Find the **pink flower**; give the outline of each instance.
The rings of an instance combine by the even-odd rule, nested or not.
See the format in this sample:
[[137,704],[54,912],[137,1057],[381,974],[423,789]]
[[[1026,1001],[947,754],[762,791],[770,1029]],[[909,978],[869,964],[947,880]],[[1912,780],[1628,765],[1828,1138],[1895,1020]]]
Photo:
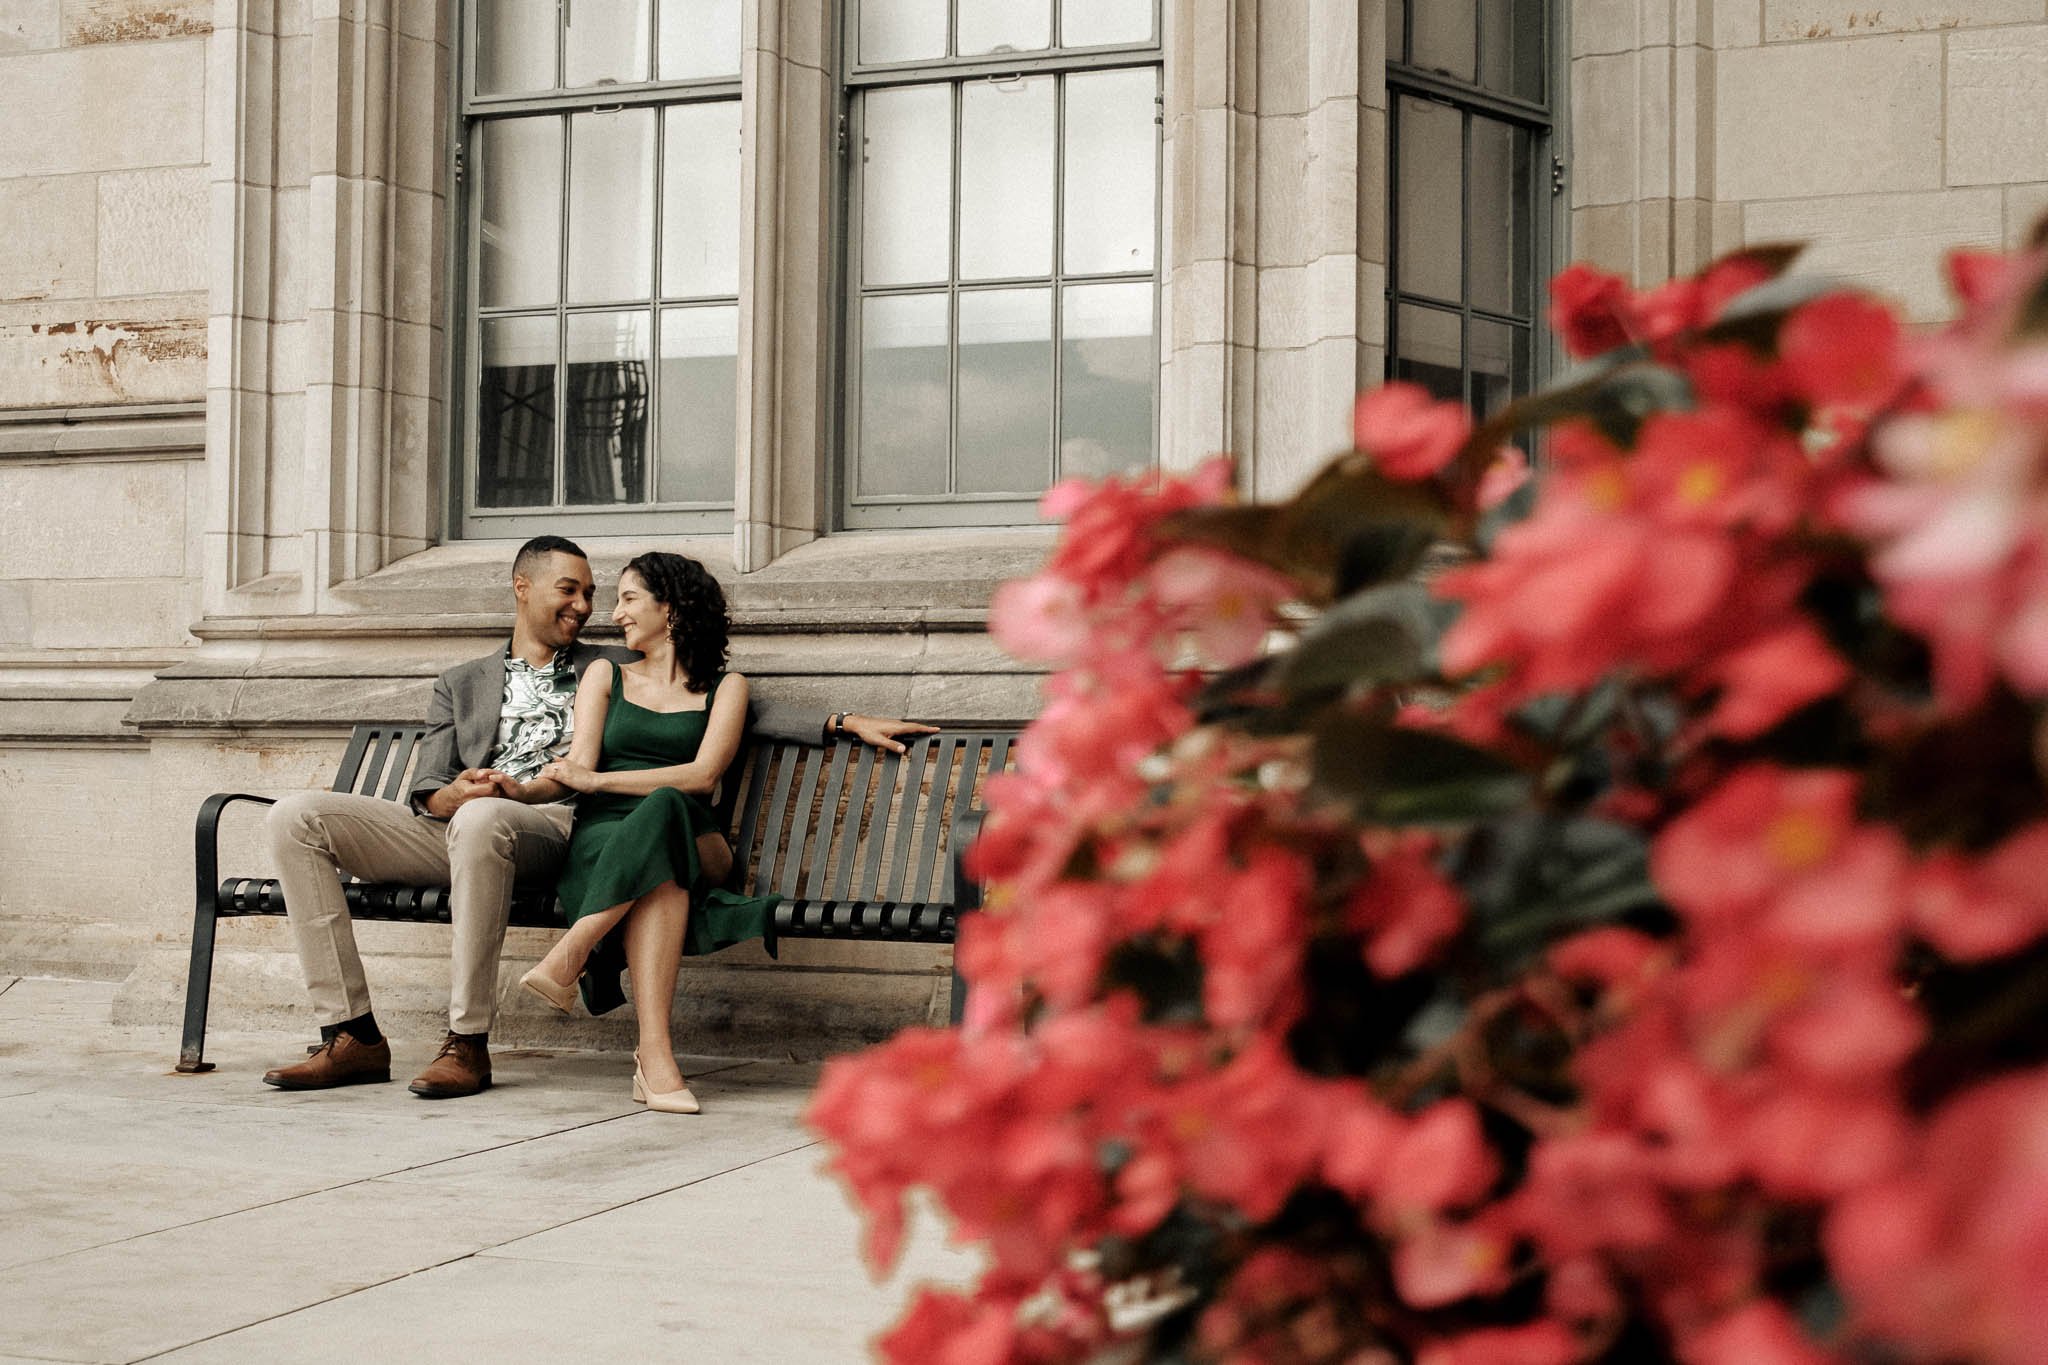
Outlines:
[[989,631],[999,645],[1018,659],[1065,664],[1079,657],[1091,639],[1091,626],[1081,589],[1069,580],[1045,574],[1009,581],[998,587],[990,602]]
[[1376,974],[1384,978],[1400,977],[1426,964],[1461,928],[1465,912],[1462,896],[1431,864],[1436,844],[1425,834],[1403,836],[1375,860],[1371,877],[1354,894],[1346,909],[1347,921],[1366,935],[1365,959]]
[[1897,392],[1905,378],[1900,324],[1890,310],[1874,300],[1850,292],[1826,295],[1798,308],[1780,330],[1779,352],[1789,373],[1816,405],[1847,404],[1870,408],[1880,405]]
[[1278,606],[1299,595],[1300,587],[1291,579],[1266,567],[1200,546],[1169,549],[1150,569],[1149,586],[1169,622],[1191,633],[1202,658],[1216,666],[1233,667],[1257,656],[1272,624],[1271,615]]
[[1374,467],[1392,478],[1409,482],[1427,477],[1448,464],[1471,432],[1471,417],[1460,404],[1436,401],[1419,384],[1397,381],[1359,395],[1354,410],[1354,439],[1356,447],[1372,456]]

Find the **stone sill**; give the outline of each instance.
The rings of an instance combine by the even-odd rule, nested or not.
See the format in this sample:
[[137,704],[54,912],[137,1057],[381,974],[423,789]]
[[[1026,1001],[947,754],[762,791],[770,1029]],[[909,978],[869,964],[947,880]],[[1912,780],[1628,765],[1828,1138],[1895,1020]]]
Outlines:
[[[698,558],[720,579],[733,611],[737,634],[770,634],[820,631],[901,632],[978,631],[985,627],[988,602],[1001,581],[1035,572],[1054,542],[1053,527],[955,531],[864,531],[833,534],[799,547],[763,569],[746,575],[735,571],[730,537],[670,538],[653,544]],[[193,632],[206,641],[380,635],[399,637],[447,634],[503,635],[511,630],[510,563],[519,540],[461,542],[430,548],[332,591],[330,609],[316,615],[274,615],[262,609],[264,594],[236,594],[245,610],[208,617]],[[579,538],[590,555],[599,586],[598,612],[590,633],[605,638],[613,588],[625,562],[651,545],[648,537]]]
[[0,460],[94,459],[202,459],[205,453],[205,403],[178,403],[0,410]]

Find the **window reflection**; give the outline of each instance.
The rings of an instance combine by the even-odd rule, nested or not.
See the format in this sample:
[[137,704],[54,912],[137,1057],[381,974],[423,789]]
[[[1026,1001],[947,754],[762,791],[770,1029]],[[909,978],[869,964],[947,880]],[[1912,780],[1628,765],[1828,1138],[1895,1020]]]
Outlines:
[[571,315],[568,327],[563,455],[565,500],[570,505],[642,502],[646,500],[649,402],[648,323],[645,312]]
[[544,506],[553,502],[556,351],[556,320],[551,316],[492,319],[482,325],[477,421],[478,451],[477,504],[486,508]]

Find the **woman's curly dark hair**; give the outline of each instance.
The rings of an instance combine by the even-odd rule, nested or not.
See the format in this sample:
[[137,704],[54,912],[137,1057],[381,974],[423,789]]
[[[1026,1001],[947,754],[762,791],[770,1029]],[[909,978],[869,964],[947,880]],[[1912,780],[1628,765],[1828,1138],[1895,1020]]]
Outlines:
[[671,552],[650,551],[633,558],[624,569],[640,578],[652,597],[670,609],[670,637],[689,690],[705,693],[725,671],[729,650],[730,617],[724,594],[716,579],[696,561]]

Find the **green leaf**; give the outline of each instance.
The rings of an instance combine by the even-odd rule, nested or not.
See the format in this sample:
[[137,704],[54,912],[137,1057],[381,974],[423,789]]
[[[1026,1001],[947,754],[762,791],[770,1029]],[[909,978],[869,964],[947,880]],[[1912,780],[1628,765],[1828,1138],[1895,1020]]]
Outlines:
[[1662,905],[1649,874],[1646,838],[1633,827],[1591,816],[1561,816],[1547,812],[1524,811],[1489,826],[1465,845],[1456,875],[1467,894],[1484,959],[1506,971],[1513,970],[1552,943],[1575,932]]
[[1494,755],[1446,735],[1391,726],[1386,719],[1340,708],[1323,717],[1313,736],[1312,788],[1321,796],[1348,804],[1358,819],[1384,825],[1460,823],[1484,819],[1516,808],[1530,796],[1529,776]]
[[1281,656],[1273,679],[1275,686],[1292,695],[1338,693],[1360,684],[1379,685],[1414,681],[1430,673],[1435,643],[1456,609],[1438,601],[1419,583],[1398,583],[1367,589],[1349,596],[1328,610],[1289,653]]

